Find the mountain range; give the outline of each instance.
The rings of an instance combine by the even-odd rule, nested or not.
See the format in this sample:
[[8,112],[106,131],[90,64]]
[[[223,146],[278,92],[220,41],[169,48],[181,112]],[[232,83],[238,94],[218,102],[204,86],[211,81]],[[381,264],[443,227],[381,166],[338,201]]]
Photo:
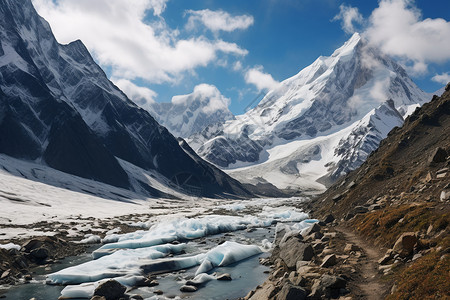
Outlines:
[[[48,23],[37,14],[30,0],[0,0],[0,153],[50,167],[66,173],[154,196],[168,196],[152,187],[151,180],[169,182],[183,192],[204,196],[217,196],[225,193],[247,197],[250,193],[236,181],[215,167],[199,158],[182,139],[177,139],[145,110],[140,108],[109,80],[103,71],[95,62],[82,42],[78,40],[63,46],[57,42]],[[134,166],[140,170],[140,176],[136,179]]]
[[368,44],[359,34],[355,33],[345,44],[328,57],[321,56],[317,60],[294,76],[283,81],[274,89],[269,91],[257,106],[246,113],[226,122],[209,126],[199,133],[189,137],[188,142],[202,157],[220,167],[240,181],[255,184],[272,184],[281,189],[312,191],[321,190],[340,176],[355,168],[361,164],[393,127],[402,125],[403,119],[431,97],[416,86],[399,64]]

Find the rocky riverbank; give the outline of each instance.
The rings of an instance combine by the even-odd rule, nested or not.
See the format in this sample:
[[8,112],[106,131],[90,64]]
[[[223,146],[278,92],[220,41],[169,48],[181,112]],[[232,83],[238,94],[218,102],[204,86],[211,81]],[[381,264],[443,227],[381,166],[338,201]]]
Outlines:
[[[364,294],[359,285],[367,274],[363,270],[368,260],[366,250],[353,241],[349,241],[345,234],[330,214],[324,221],[315,224],[306,230],[302,231],[291,230],[279,227],[272,256],[262,263],[271,265],[272,269],[269,279],[263,284],[247,295],[244,299],[331,299],[359,299]],[[375,281],[374,277],[369,280]],[[371,275],[376,277],[375,273]]]

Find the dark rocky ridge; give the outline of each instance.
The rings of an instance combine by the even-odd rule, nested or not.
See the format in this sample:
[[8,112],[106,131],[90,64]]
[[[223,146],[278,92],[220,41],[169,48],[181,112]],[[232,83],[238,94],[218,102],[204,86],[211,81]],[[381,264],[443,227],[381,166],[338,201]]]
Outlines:
[[30,0],[13,1],[9,0],[0,0],[0,36],[2,53],[0,60],[0,152],[18,158],[30,160],[40,160],[54,168],[68,173],[133,190],[127,174],[118,162],[116,157],[147,170],[154,170],[171,180],[182,174],[189,174],[196,178],[199,184],[197,191],[203,196],[214,196],[226,193],[234,195],[249,196],[249,192],[235,180],[200,159],[194,159],[180,147],[177,140],[146,111],[138,107],[131,101],[113,84],[108,80],[104,72],[95,62],[81,41],[76,41],[66,45],[59,45],[55,39],[47,22],[37,15]]

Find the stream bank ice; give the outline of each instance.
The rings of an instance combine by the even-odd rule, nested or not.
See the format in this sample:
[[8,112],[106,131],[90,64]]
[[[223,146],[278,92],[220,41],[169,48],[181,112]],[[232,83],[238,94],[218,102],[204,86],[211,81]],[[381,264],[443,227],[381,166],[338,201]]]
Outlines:
[[[94,260],[77,266],[67,268],[47,276],[47,281],[52,284],[73,284],[62,291],[62,297],[84,296],[92,292],[100,281],[112,278],[130,287],[135,286],[146,274],[164,273],[196,267],[195,275],[201,277],[215,268],[229,265],[258,254],[270,248],[271,244],[267,239],[259,242],[259,246],[255,245],[246,245],[235,242],[227,241],[204,252],[179,255],[187,247],[183,242],[212,235],[251,228],[266,227],[278,222],[300,222],[298,226],[304,227],[311,223],[304,222],[308,215],[291,207],[274,207],[264,206],[261,211],[254,216],[246,215],[242,216],[210,215],[194,218],[180,218],[163,221],[153,225],[148,229],[125,234],[109,234],[102,240],[105,244],[93,253]],[[175,245],[175,241],[182,242]]]
[[106,236],[103,240],[104,244],[98,251],[94,252],[94,258],[98,252],[104,252],[105,249],[133,249],[151,246],[164,243],[169,243],[175,240],[190,240],[216,234],[241,230],[251,227],[266,227],[272,225],[275,221],[292,222],[298,222],[306,219],[308,214],[293,209],[289,207],[285,207],[273,208],[266,205],[258,216],[238,216],[210,215],[198,218],[183,218],[159,223],[153,226],[147,231],[138,231],[126,234],[114,234]]

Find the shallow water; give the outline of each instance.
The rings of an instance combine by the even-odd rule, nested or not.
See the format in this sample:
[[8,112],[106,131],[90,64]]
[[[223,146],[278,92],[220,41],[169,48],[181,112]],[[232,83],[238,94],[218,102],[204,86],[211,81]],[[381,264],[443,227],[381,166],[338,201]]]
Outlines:
[[45,284],[45,275],[54,272],[56,272],[62,269],[80,264],[92,260],[91,253],[99,246],[95,246],[87,250],[87,252],[77,256],[68,257],[64,259],[59,263],[52,264],[46,271],[45,267],[37,267],[33,273],[33,280],[29,283],[18,286],[11,287],[5,295],[5,299],[26,300],[30,299],[34,297],[37,300],[47,300],[58,299],[64,286],[53,286]]
[[[267,274],[263,273],[270,268],[259,265],[259,258],[270,256],[267,252],[249,258],[225,267],[220,267],[213,269],[210,273],[229,273],[233,280],[231,281],[220,281],[214,280],[207,282],[194,293],[183,293],[179,290],[186,280],[193,278],[197,267],[177,272],[158,275],[157,279],[160,285],[154,287],[148,287],[136,289],[128,293],[133,294],[139,294],[146,298],[155,296],[154,291],[161,290],[165,293],[159,299],[172,298],[176,296],[181,298],[218,300],[223,299],[235,299],[244,296],[267,278]],[[92,260],[90,253],[96,248],[92,248],[90,252],[79,256],[65,258],[61,263],[52,265],[50,270],[45,270],[45,268],[38,268],[33,276],[33,282],[12,288],[5,294],[6,299],[27,300],[34,297],[37,300],[47,300],[58,299],[64,286],[54,286],[45,284],[45,274],[52,273],[65,268],[83,263]],[[188,242],[186,250],[187,254],[195,253],[205,251],[212,248],[225,240],[248,244],[259,244],[264,239],[273,240],[274,226],[266,228],[259,228],[252,232],[248,232],[244,230],[228,233],[210,236]]]

